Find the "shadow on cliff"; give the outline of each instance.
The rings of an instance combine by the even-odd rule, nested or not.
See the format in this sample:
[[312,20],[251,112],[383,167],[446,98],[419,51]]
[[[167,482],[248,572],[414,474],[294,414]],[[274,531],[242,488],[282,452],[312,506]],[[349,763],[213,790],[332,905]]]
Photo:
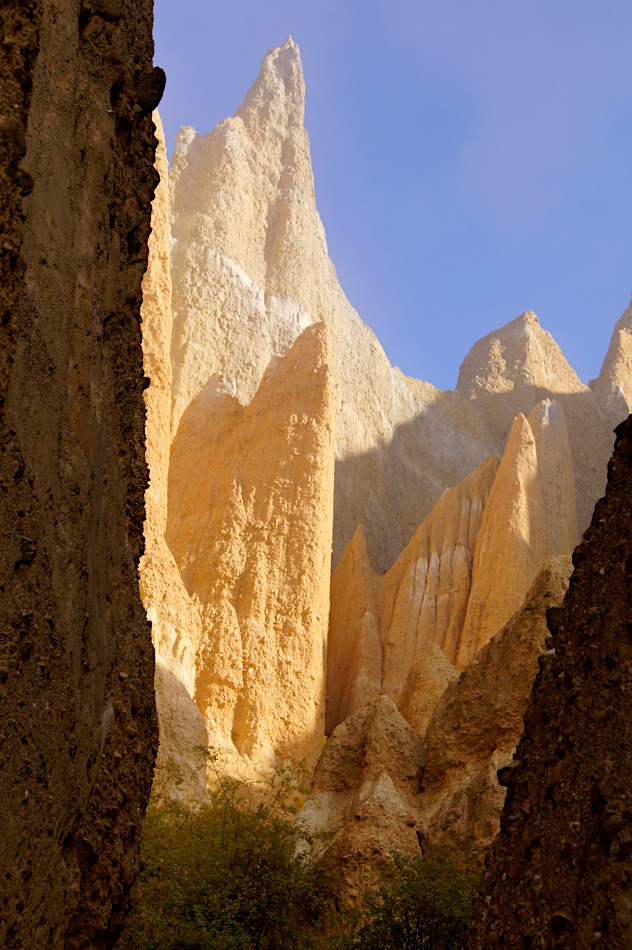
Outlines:
[[543,399],[555,399],[563,406],[573,457],[578,503],[578,522],[580,538],[590,521],[594,505],[605,491],[607,466],[614,443],[614,427],[619,421],[599,407],[592,392],[554,393],[539,387],[529,387],[520,394],[516,411],[508,405],[508,393],[485,394],[484,406],[470,401],[457,391],[441,391],[435,400],[411,420],[396,427],[391,441],[382,441],[374,450],[335,461],[333,569],[359,524],[363,527],[371,563],[377,574],[384,574],[392,565],[446,488],[454,487],[490,455],[501,457],[517,411],[526,415]]

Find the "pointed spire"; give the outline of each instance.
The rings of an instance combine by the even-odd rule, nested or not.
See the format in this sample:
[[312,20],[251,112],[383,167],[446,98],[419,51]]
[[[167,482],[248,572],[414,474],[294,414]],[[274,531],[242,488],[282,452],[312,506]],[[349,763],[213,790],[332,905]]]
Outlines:
[[269,50],[263,58],[259,76],[250,89],[236,115],[241,118],[248,129],[259,129],[269,127],[277,127],[280,131],[303,126],[305,88],[299,47],[289,35],[284,45]]

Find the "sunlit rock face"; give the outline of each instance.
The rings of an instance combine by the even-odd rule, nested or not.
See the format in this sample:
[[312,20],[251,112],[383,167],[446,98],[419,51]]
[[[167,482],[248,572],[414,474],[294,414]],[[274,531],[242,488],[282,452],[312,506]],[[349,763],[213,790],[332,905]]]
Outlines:
[[[169,179],[169,208],[165,188],[155,203],[156,264],[146,277],[148,448],[151,472],[146,555],[142,567],[142,589],[159,657],[201,710],[209,743],[225,745],[244,760],[263,763],[278,755],[303,754],[313,763],[322,731],[325,667],[327,732],[381,695],[389,696],[421,736],[442,693],[515,614],[547,557],[571,552],[604,483],[613,420],[623,410],[619,391],[626,385],[626,323],[615,335],[606,373],[613,398],[583,385],[531,311],[480,340],[465,358],[455,392],[440,391],[391,367],[374,334],[362,322],[340,290],[316,207],[308,139],[304,126],[304,83],[298,47],[290,40],[266,54],[258,77],[238,111],[206,135],[184,127],[177,137]],[[333,564],[327,662],[324,657],[329,600],[323,577],[333,530]],[[296,432],[302,444],[303,469],[287,449]],[[278,487],[292,479],[308,479],[306,494]],[[304,374],[294,377],[284,360],[300,358]],[[304,520],[304,497],[313,498],[313,520]],[[333,487],[329,483],[330,450],[336,463]]]
[[[171,169],[173,313],[173,433],[184,410],[215,372],[235,378],[238,399],[250,401],[272,356],[282,355],[307,325],[324,320],[330,328],[336,407],[336,473],[334,531],[334,564],[361,522],[373,565],[383,571],[392,563],[446,486],[455,484],[498,448],[482,415],[460,399],[446,408],[444,395],[430,387],[413,390],[399,371],[391,367],[376,337],[348,303],[338,283],[316,207],[308,137],[304,127],[304,83],[298,47],[290,40],[264,57],[260,74],[237,113],[204,136],[184,127],[177,137]],[[433,445],[432,454],[419,447]]]
[[[561,404],[566,418],[575,473],[579,529],[583,531],[605,483],[605,466],[612,447],[612,413],[623,415],[623,403],[608,413],[592,390],[582,384],[534,313],[528,312],[478,342],[464,360],[455,392],[440,391],[391,367],[377,339],[349,304],[338,283],[316,206],[308,138],[304,126],[304,82],[298,47],[292,40],[264,56],[261,72],[238,111],[205,135],[185,126],[177,136],[171,172],[173,311],[173,424],[215,372],[235,378],[237,396],[244,402],[252,398],[270,358],[284,353],[304,327],[321,320],[330,325],[337,425],[333,563],[362,523],[370,564],[381,573],[390,567],[446,488],[456,486],[488,456],[501,456],[517,413],[527,416],[546,397]],[[627,385],[625,359],[618,359],[612,375],[618,385]]]
[[333,573],[329,636],[327,702],[327,731],[381,693],[390,696],[413,726],[422,732],[442,689],[507,622],[518,609],[547,556],[571,553],[578,539],[572,459],[563,411],[557,402],[546,399],[535,407],[528,418],[517,415],[501,461],[491,456],[456,488],[447,490],[417,531],[392,568],[381,578],[371,571],[361,528],[347,547]]
[[632,302],[615,325],[610,345],[597,380],[593,380],[590,384],[600,405],[611,413],[617,422],[632,409]]
[[[583,532],[589,523],[595,503],[605,489],[607,461],[611,453],[614,438],[610,418],[591,389],[583,384],[569,365],[551,335],[542,329],[535,314],[529,311],[499,330],[492,332],[476,343],[462,364],[456,389],[482,410],[498,439],[507,440],[517,413],[528,416],[535,405],[546,398],[553,399],[562,407],[567,424],[575,481],[579,532]],[[627,414],[622,410],[620,421]]]
[[193,668],[193,694],[213,741],[260,765],[293,758],[315,764],[321,749],[324,732],[325,662],[330,579],[334,464],[334,408],[328,327],[321,323],[306,328],[284,357],[271,362],[251,403],[242,407],[226,379],[214,376],[183,413],[171,451],[167,537],[188,595],[198,602],[202,627]]

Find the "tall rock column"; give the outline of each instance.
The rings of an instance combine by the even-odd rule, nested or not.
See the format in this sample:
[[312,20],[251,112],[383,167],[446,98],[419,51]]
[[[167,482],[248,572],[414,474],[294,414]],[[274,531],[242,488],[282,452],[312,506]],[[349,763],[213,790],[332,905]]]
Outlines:
[[527,420],[521,413],[516,417],[484,514],[481,529],[477,539],[472,576],[472,586],[456,662],[458,669],[464,669],[479,649],[500,630],[520,606],[546,557],[571,553],[577,541],[577,520],[572,457],[563,409],[557,401],[547,399],[535,406]]
[[196,661],[195,698],[205,717],[210,735],[251,763],[265,765],[292,757],[316,764],[324,734],[324,694],[333,512],[334,412],[328,328],[318,323],[305,330],[285,356],[272,361],[252,402],[244,408],[232,394],[230,381],[214,376],[183,414],[171,450],[167,539],[189,594],[200,599],[202,635]]
[[[141,822],[150,790],[157,739],[153,648],[138,589],[137,565],[142,553],[145,487],[143,376],[140,324],[141,282],[146,265],[151,201],[156,183],[154,126],[150,114],[160,98],[165,75],[152,70],[152,5],[150,0],[94,5],[63,1],[2,5],[5,44],[18,43],[5,62],[14,69],[24,40],[29,54],[9,86],[1,89],[3,150],[7,126],[14,129],[10,145],[21,153],[19,174],[22,185],[23,240],[21,258],[15,257],[12,363],[6,367],[0,461],[0,622],[3,632],[0,659],[0,945],[13,948],[103,948],[113,946],[138,868]],[[7,325],[0,324],[1,349],[6,350]],[[21,78],[23,96],[13,97]]]

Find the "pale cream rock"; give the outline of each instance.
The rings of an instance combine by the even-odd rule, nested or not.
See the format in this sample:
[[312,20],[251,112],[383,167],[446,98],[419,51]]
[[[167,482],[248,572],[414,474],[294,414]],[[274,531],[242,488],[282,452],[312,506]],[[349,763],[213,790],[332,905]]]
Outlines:
[[[456,488],[446,490],[390,570],[381,578],[371,570],[361,527],[345,550],[332,575],[329,635],[327,705],[327,732],[367,702],[384,693],[397,703],[413,667],[422,664],[429,676],[424,703],[429,704],[446,675],[446,665],[452,666],[458,649],[470,591],[472,562],[485,507],[498,467],[498,459],[492,457],[486,460]],[[433,645],[442,650],[448,660],[434,662]]]
[[582,383],[567,362],[551,335],[542,329],[535,314],[530,311],[500,329],[489,334],[475,344],[462,364],[456,390],[480,408],[492,426],[497,438],[504,443],[519,412],[527,416],[536,404],[546,398],[554,398],[564,410],[573,460],[579,530],[582,534],[590,522],[595,502],[605,491],[607,462],[612,452],[613,440],[612,423],[625,418],[625,410],[619,419],[606,414],[589,388]]
[[528,420],[520,413],[516,418],[486,506],[474,553],[473,580],[456,661],[458,669],[464,669],[482,646],[501,629],[518,607],[541,566],[546,545],[546,523],[535,439]]
[[304,127],[304,83],[298,47],[290,40],[265,55],[260,74],[237,113],[203,136],[187,126],[177,136],[171,175],[173,245],[172,262],[174,313],[173,360],[174,365],[173,424],[213,374],[220,373],[235,378],[237,395],[243,402],[252,398],[270,358],[284,354],[303,328],[321,319],[330,325],[337,429],[333,563],[362,523],[372,566],[381,573],[388,569],[446,488],[456,486],[488,456],[501,456],[516,414],[526,415],[544,398],[555,398],[564,406],[575,470],[579,526],[584,530],[605,484],[606,464],[612,450],[612,423],[623,417],[620,400],[609,415],[600,408],[594,394],[580,382],[549,335],[530,311],[477,343],[464,360],[456,392],[440,391],[391,367],[376,338],[345,299],[328,254],[324,231],[316,207],[308,137]]
[[617,422],[622,421],[621,414],[632,410],[632,302],[615,325],[609,348],[597,379],[589,383],[600,405],[605,409],[613,411]]
[[568,555],[549,558],[544,564],[520,608],[501,631],[483,647],[460,677],[449,685],[435,708],[424,738],[427,760],[421,800],[424,842],[442,850],[488,848],[497,832],[505,794],[496,777],[497,770],[510,763],[523,729],[523,718],[538,669],[538,657],[544,649],[547,635],[546,609],[562,602],[572,570],[572,560]]
[[420,820],[420,791],[425,761],[425,754],[421,742],[388,697],[381,695],[338,725],[327,742],[315,770],[311,794],[299,814],[298,821],[304,830],[316,837],[316,846],[326,845],[325,863],[331,863],[341,870],[340,895],[344,901],[358,895],[376,867],[390,861],[393,850],[412,855],[421,855],[416,831]]
[[572,552],[578,543],[578,534],[574,469],[565,416],[560,403],[555,400],[547,399],[537,404],[528,416],[528,421],[534,436],[543,503],[546,540],[543,553],[543,557]]
[[[176,138],[171,174],[173,252],[172,257],[174,330],[173,432],[185,409],[215,372],[235,378],[237,397],[244,403],[252,398],[271,357],[282,355],[306,326],[322,320],[330,326],[336,402],[336,481],[334,563],[359,524],[363,524],[372,562],[378,571],[388,568],[446,487],[456,484],[486,457],[500,451],[479,411],[468,412],[465,426],[460,412],[444,412],[431,387],[426,393],[413,391],[399,370],[393,369],[375,336],[348,303],[338,283],[316,207],[308,137],[304,127],[304,83],[298,48],[290,38],[282,47],[267,52],[260,74],[237,113],[203,136],[185,127]],[[432,454],[419,449],[432,444]]]
[[377,588],[378,580],[369,563],[362,526],[359,526],[352,540],[346,547],[332,575],[327,665],[326,710],[326,731],[329,736],[336,725],[380,695],[382,676],[382,648],[378,626]]
[[547,556],[572,552],[578,540],[572,458],[563,410],[557,401],[546,399],[533,408],[528,420],[520,413],[516,419],[501,462],[490,457],[454,489],[446,490],[391,569],[381,578],[371,570],[361,528],[345,550],[333,573],[329,637],[327,731],[381,693],[390,696],[410,724],[422,735],[440,693],[456,675],[455,666],[461,671],[517,610]]
[[553,555],[571,553],[577,543],[577,522],[572,458],[563,410],[556,400],[544,400],[532,410],[528,420],[521,413],[516,418],[491,491],[476,544],[472,576],[473,580],[456,660],[458,669],[464,669],[481,647],[502,628],[522,602],[545,559]]
[[171,673],[157,656],[155,678],[156,702],[159,721],[159,745],[154,777],[154,795],[161,800],[172,799],[190,802],[209,800],[206,790],[206,762],[203,751],[209,746],[208,733],[201,713],[184,685]]
[[200,600],[202,634],[197,653],[194,697],[212,734],[220,737],[222,746],[261,766],[292,757],[314,764],[320,753],[324,731],[324,693],[333,506],[334,408],[328,329],[322,322],[307,328],[284,357],[271,363],[251,404],[243,407],[232,393],[232,383],[221,377],[212,378],[183,414],[171,451],[167,537],[189,595]]
[[413,661],[436,643],[453,663],[459,646],[470,593],[472,565],[476,544],[490,493],[497,478],[498,459],[493,457],[486,460],[455,488],[446,490],[432,511],[422,523],[398,560],[380,582],[379,598],[381,635],[383,643],[383,666],[382,691],[397,702]]

